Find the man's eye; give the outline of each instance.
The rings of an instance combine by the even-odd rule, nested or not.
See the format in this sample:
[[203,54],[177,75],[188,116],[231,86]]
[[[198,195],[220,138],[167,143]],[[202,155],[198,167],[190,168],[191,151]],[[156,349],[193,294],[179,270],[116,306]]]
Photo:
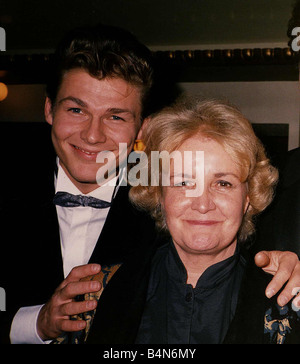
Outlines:
[[112,120],[117,121],[126,121],[124,119],[116,115],[112,115],[111,118]]
[[70,111],[75,114],[79,114],[83,111],[79,108],[69,108],[68,111]]

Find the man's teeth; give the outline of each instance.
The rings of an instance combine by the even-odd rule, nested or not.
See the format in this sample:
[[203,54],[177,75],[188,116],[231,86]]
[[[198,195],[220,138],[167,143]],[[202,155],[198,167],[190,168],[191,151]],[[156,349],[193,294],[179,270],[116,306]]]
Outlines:
[[90,155],[94,155],[98,153],[94,152],[89,152],[82,149],[76,146],[75,145],[75,149],[77,149],[85,153],[86,154]]

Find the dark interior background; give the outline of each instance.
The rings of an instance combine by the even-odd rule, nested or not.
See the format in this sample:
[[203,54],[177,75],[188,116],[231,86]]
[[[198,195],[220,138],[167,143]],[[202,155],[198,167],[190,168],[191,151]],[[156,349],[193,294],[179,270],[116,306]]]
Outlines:
[[[42,120],[42,107],[44,96],[44,86],[48,63],[52,53],[62,34],[73,27],[88,24],[102,23],[116,25],[132,31],[137,37],[154,51],[161,64],[162,69],[168,70],[170,78],[177,83],[206,82],[216,83],[221,82],[274,82],[279,81],[298,82],[297,57],[287,48],[288,38],[286,34],[288,22],[294,0],[124,0],[67,0],[63,1],[13,0],[0,0],[0,27],[4,27],[6,34],[6,52],[0,52],[0,82],[5,82],[9,88],[9,97],[0,104],[0,124],[4,122],[15,122],[14,128],[17,134],[19,122],[30,122]],[[276,161],[289,149],[289,125],[283,117],[282,123],[272,123],[271,119],[263,123],[251,120],[256,131],[265,144],[271,157]],[[297,114],[292,122],[300,123]],[[27,114],[21,116],[25,109]]]
[[287,42],[286,29],[293,0],[163,0],[66,0],[62,1],[18,0],[1,0],[0,7],[0,26],[5,28],[7,33],[7,50],[53,49],[61,36],[65,31],[78,25],[101,22],[121,26],[133,32],[143,42],[149,46],[192,45],[206,44],[261,43]]

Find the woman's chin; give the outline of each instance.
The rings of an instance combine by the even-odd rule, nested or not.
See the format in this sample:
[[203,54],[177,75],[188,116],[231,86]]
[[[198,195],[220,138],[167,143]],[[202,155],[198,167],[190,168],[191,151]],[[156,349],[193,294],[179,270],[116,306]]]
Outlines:
[[198,237],[198,239],[190,241],[185,243],[186,251],[191,253],[194,254],[198,254],[211,253],[217,250],[218,244],[218,243],[209,239],[204,239],[206,238],[199,239]]

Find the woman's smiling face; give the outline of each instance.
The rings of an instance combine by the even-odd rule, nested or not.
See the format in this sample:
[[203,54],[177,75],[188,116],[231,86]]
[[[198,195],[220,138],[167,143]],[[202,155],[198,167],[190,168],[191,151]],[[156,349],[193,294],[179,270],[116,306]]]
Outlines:
[[[204,151],[204,180],[198,182],[196,177],[203,175],[197,169],[203,169],[203,165],[193,162],[192,175],[183,177],[184,183],[176,179],[176,163],[172,165],[170,170],[171,186],[162,188],[162,198],[161,202],[167,225],[179,255],[188,254],[199,254],[220,255],[224,259],[233,255],[236,245],[238,232],[249,203],[249,198],[247,194],[247,184],[242,182],[239,167],[234,163],[229,155],[219,143],[213,140],[197,135],[186,140],[178,149],[183,155],[183,151]],[[203,192],[201,196],[193,197],[187,197],[186,192],[202,184]]]

